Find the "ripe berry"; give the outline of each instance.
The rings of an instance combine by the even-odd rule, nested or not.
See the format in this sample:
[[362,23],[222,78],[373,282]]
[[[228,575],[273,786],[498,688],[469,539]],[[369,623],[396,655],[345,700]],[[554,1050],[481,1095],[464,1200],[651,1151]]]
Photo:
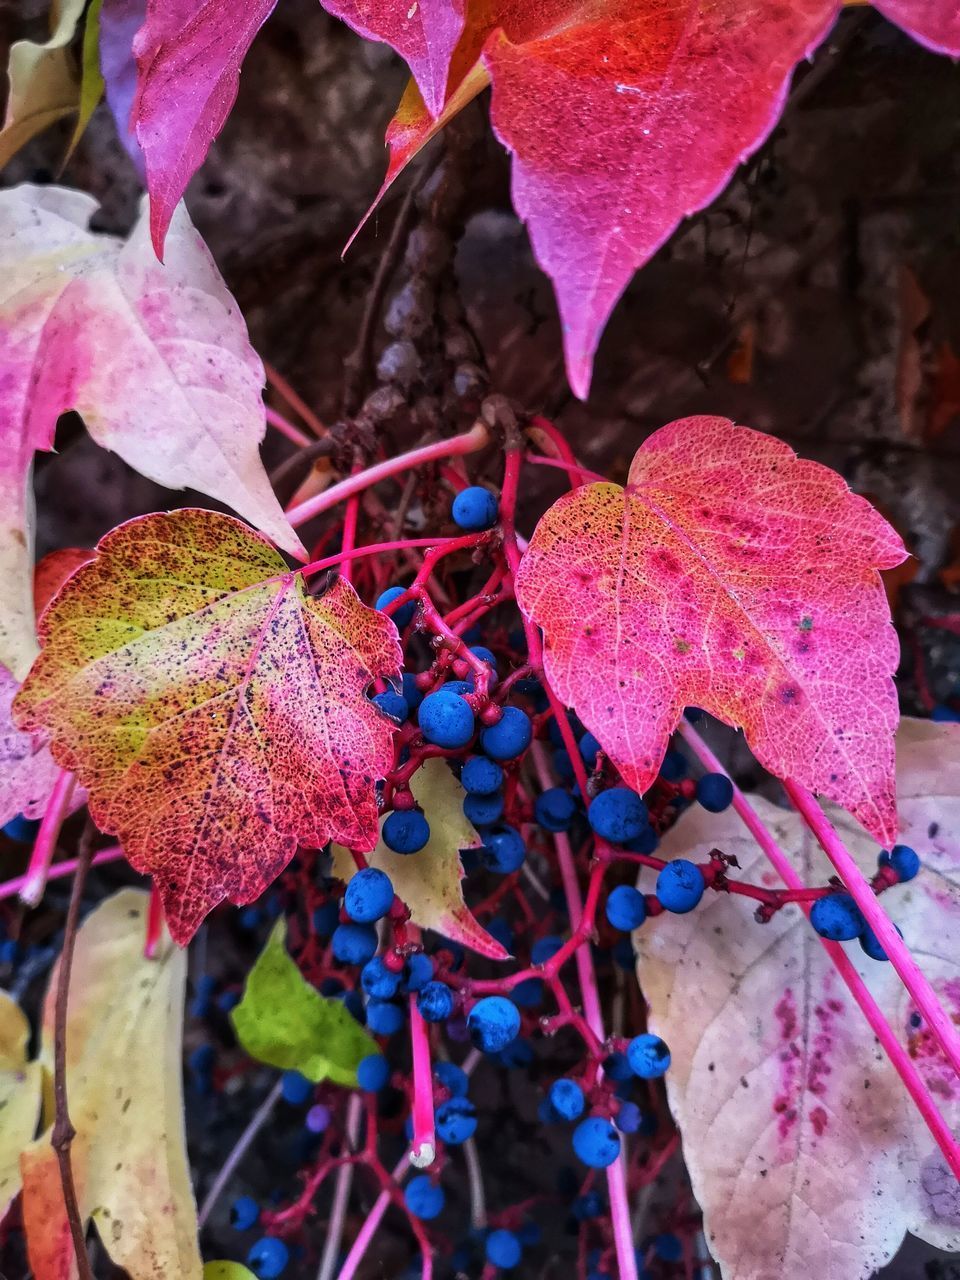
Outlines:
[[298,1072],[291,1070],[283,1073],[281,1090],[284,1100],[292,1105],[301,1105],[306,1102],[313,1092],[313,1083]]
[[660,768],[660,775],[665,781],[678,782],[686,776],[687,770],[687,759],[679,750],[672,749],[666,753]]
[[230,1224],[237,1230],[246,1231],[258,1222],[260,1214],[260,1208],[256,1201],[250,1196],[241,1196],[236,1199],[231,1206],[230,1213]]
[[484,752],[495,760],[500,761],[512,760],[526,750],[532,740],[532,723],[529,716],[517,707],[508,706],[503,709],[503,715],[498,721],[483,728],[480,735],[480,745]]
[[626,1054],[620,1051],[613,1051],[603,1061],[603,1068],[605,1073],[610,1079],[620,1082],[630,1080],[633,1074],[632,1068]]
[[466,1097],[469,1085],[469,1078],[461,1068],[450,1062],[439,1060],[434,1063],[433,1072],[437,1079],[447,1090],[451,1097]]
[[506,1047],[518,1035],[520,1028],[520,1015],[515,1005],[507,998],[500,996],[488,996],[475,1003],[468,1016],[467,1023],[470,1036],[474,1046],[486,1053],[496,1053]]
[[[407,626],[412,620],[416,611],[416,600],[410,600],[390,615],[396,626],[401,630]],[[375,605],[376,610],[382,610],[396,599],[403,595],[406,589],[402,586],[396,585],[385,590],[378,598]]]
[[639,1107],[633,1102],[628,1100],[622,1102],[615,1118],[616,1127],[623,1133],[632,1134],[638,1131],[642,1120],[642,1114]]
[[522,1254],[522,1247],[516,1233],[503,1229],[498,1229],[490,1232],[485,1241],[485,1251],[488,1262],[495,1267],[502,1269],[512,1269],[519,1264]]
[[593,734],[587,731],[580,738],[578,744],[580,754],[585,764],[591,769],[595,767],[597,756],[601,748],[599,741]]
[[480,486],[471,486],[458,493],[452,504],[452,518],[458,526],[468,532],[479,532],[488,529],[496,522],[498,514],[498,503],[496,497],[488,490]]
[[456,749],[466,746],[473,736],[475,727],[474,713],[466,701],[459,695],[444,688],[425,697],[418,710],[418,723],[425,739],[435,745],[449,749]]
[[[865,924],[859,938],[861,949],[872,959],[880,962],[888,961],[889,957],[870,924]],[[902,931],[896,926],[898,934],[902,937]]]
[[331,944],[334,957],[342,964],[363,965],[377,952],[378,940],[376,930],[370,926],[352,923],[339,924],[332,936]]
[[402,694],[391,690],[374,696],[372,700],[384,714],[397,723],[402,723],[408,718],[410,709],[406,699]]
[[390,1068],[387,1060],[382,1054],[371,1054],[362,1059],[357,1068],[357,1081],[360,1089],[369,1092],[378,1092],[386,1086],[390,1078]]
[[329,1126],[332,1118],[329,1107],[318,1103],[307,1112],[305,1123],[308,1130],[312,1133],[317,1134],[325,1132]]
[[683,1248],[681,1240],[674,1233],[662,1233],[654,1238],[653,1247],[656,1257],[665,1262],[672,1263],[680,1262],[683,1257]]
[[447,985],[439,981],[430,981],[424,985],[417,995],[417,1007],[424,1020],[431,1023],[437,1023],[442,1022],[449,1018],[453,1012],[455,1002],[453,993]]
[[367,1026],[374,1034],[386,1037],[395,1034],[404,1024],[405,1012],[402,1006],[388,1001],[378,1000],[369,1000],[366,1007]]
[[483,860],[489,869],[499,874],[509,874],[518,870],[526,858],[526,848],[519,832],[511,826],[505,825],[499,830],[486,835],[482,851]]
[[643,1079],[655,1079],[665,1074],[671,1064],[671,1057],[668,1047],[662,1039],[650,1033],[644,1033],[631,1040],[626,1051],[629,1064],[633,1074]]
[[620,1139],[614,1127],[607,1118],[599,1116],[590,1116],[580,1122],[574,1130],[572,1140],[575,1153],[583,1163],[592,1168],[605,1168],[612,1164],[618,1157],[620,1150]]
[[442,1211],[445,1203],[445,1197],[442,1187],[424,1173],[411,1179],[404,1190],[404,1198],[408,1211],[416,1218],[427,1221],[435,1219]]
[[561,1119],[568,1121],[578,1120],[585,1108],[585,1100],[582,1088],[574,1081],[563,1077],[553,1082],[548,1095],[549,1102],[554,1113]]
[[406,992],[417,992],[432,978],[434,971],[434,964],[430,957],[421,952],[409,956],[405,964],[403,972],[403,982]]
[[496,671],[497,659],[490,649],[482,645],[472,645],[469,650],[474,656],[491,667]]
[[630,931],[642,924],[646,916],[646,902],[643,894],[631,886],[619,885],[612,890],[607,900],[605,911],[608,921],[614,928],[626,932]]
[[564,939],[556,935],[546,935],[533,942],[531,949],[531,964],[536,965],[544,965],[564,946]]
[[733,800],[733,785],[730,779],[720,773],[708,773],[699,779],[696,785],[696,799],[705,810],[714,813],[720,813],[727,809]]
[[404,672],[401,677],[402,683],[402,695],[408,707],[410,712],[417,709],[422,702],[424,696],[423,692],[416,683],[417,677],[413,672]]
[[367,867],[357,871],[347,885],[345,893],[344,904],[347,915],[356,923],[371,924],[386,915],[393,903],[394,891],[389,876],[378,868]]
[[918,855],[911,847],[904,845],[896,845],[889,853],[885,851],[880,854],[878,860],[880,867],[888,865],[892,866],[901,882],[907,882],[916,877],[920,870],[920,860]]
[[466,793],[474,795],[489,795],[497,791],[502,787],[504,775],[501,767],[493,761],[483,756],[473,756],[464,764],[461,774],[461,783]]
[[466,818],[475,827],[489,826],[497,822],[502,817],[504,808],[504,801],[502,793],[496,792],[489,795],[468,795],[464,798],[463,811]]
[[648,823],[647,807],[637,793],[625,787],[615,787],[599,793],[590,805],[587,816],[591,826],[597,836],[612,843],[620,844],[640,836]]
[[847,941],[859,937],[865,926],[865,920],[859,908],[850,894],[846,892],[835,892],[816,900],[811,907],[810,921],[815,930],[820,936],[833,941]]
[[414,809],[408,810],[394,810],[388,815],[383,824],[381,835],[385,845],[394,852],[407,855],[416,853],[425,847],[430,838],[430,828],[427,820],[421,811]]
[[553,787],[538,795],[535,805],[535,819],[540,826],[551,832],[561,832],[569,830],[577,811],[577,803],[567,790],[560,787]]
[[381,957],[375,956],[366,963],[361,972],[360,979],[362,988],[367,995],[379,1000],[388,1000],[395,996],[400,986],[400,974],[390,970]]
[[475,1132],[478,1124],[475,1107],[464,1097],[453,1097],[436,1108],[436,1131],[441,1140],[448,1145],[459,1145],[468,1140]]
[[603,1200],[599,1192],[591,1190],[577,1197],[573,1202],[571,1208],[574,1218],[578,1221],[587,1221],[599,1217],[604,1211]]
[[686,913],[694,909],[700,901],[705,890],[705,881],[702,871],[693,863],[684,859],[677,859],[667,864],[659,873],[656,882],[656,896],[665,909],[678,914]]
[[247,1255],[247,1265],[260,1280],[274,1280],[282,1274],[289,1260],[289,1251],[287,1245],[277,1237],[265,1236],[254,1244]]

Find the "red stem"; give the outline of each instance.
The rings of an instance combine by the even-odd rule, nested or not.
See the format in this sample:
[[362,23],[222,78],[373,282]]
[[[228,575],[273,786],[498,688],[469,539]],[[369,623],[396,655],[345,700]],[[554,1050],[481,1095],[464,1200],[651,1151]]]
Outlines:
[[146,959],[154,959],[161,938],[164,920],[162,900],[155,882],[151,882],[150,896],[148,906],[144,947],[144,955]]
[[36,907],[42,899],[61,828],[65,819],[76,782],[75,775],[63,769],[59,774],[50,795],[35,841],[26,874],[21,880],[20,897],[27,906]]
[[411,994],[409,998],[413,1071],[413,1136],[410,1158],[411,1163],[418,1168],[425,1168],[432,1164],[436,1157],[436,1140],[431,1057],[427,1026],[417,1006],[416,994]]
[[265,414],[267,423],[272,426],[293,443],[301,447],[307,447],[313,443],[310,437],[269,406],[265,406]]

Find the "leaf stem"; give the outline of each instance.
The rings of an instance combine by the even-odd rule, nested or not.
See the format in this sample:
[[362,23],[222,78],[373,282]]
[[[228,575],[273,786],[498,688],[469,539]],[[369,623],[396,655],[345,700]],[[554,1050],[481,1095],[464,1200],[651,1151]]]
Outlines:
[[[379,1194],[354,1241],[337,1276],[337,1280],[352,1280],[370,1245],[383,1217],[393,1198],[390,1189],[385,1189]],[[390,1176],[397,1184],[401,1183],[412,1167],[412,1148],[410,1148],[396,1165]]]
[[155,882],[151,882],[144,946],[144,957],[151,960],[155,957],[162,933],[164,918],[162,899]]
[[418,1168],[428,1168],[436,1159],[436,1140],[431,1055],[427,1027],[417,1005],[416,994],[411,994],[409,998],[414,1095],[413,1100],[413,1138],[409,1161]]
[[61,769],[51,792],[35,841],[25,876],[22,879],[19,891],[21,899],[27,906],[36,907],[42,899],[60,832],[67,813],[76,782],[75,774]]
[[208,1220],[218,1200],[253,1141],[270,1117],[276,1104],[282,1095],[282,1078],[276,1081],[267,1096],[253,1115],[226,1159],[204,1199],[198,1215],[198,1228],[202,1229]]
[[[14,896],[21,892],[28,877],[23,875],[0,884],[0,900]],[[50,870],[47,876],[47,880],[66,876],[77,870],[79,859],[70,859],[55,864]],[[99,852],[93,857],[91,865],[96,866],[109,862],[116,861],[124,857],[124,853],[120,846],[114,846]]]
[[[352,1163],[344,1163],[339,1168],[336,1177],[332,1207],[317,1280],[333,1280],[341,1244],[346,1212],[352,1187],[354,1167]],[[363,1104],[360,1095],[356,1092],[351,1095],[348,1105],[346,1123],[346,1145],[351,1150],[356,1147],[362,1118]]]
[[264,406],[266,421],[289,440],[301,448],[307,448],[313,443],[310,437],[276,411],[268,406]]
[[295,391],[286,379],[270,364],[264,363],[265,374],[268,382],[311,429],[317,438],[322,438],[328,434],[327,429],[306,403]]

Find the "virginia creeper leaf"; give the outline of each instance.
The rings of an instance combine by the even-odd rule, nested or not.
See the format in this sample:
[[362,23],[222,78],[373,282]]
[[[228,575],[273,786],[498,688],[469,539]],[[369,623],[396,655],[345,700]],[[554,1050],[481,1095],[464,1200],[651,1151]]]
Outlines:
[[8,67],[9,89],[4,123],[0,135],[0,167],[4,166],[17,151],[39,132],[78,109],[80,86],[75,61],[69,47],[87,0],[54,0],[51,9],[51,37],[44,45],[22,40],[10,48]]
[[558,500],[539,522],[517,577],[517,598],[524,612],[543,628],[546,672],[558,692],[592,731],[630,786],[642,792],[651,784],[684,706],[698,706],[742,730],[758,760],[776,776],[793,778],[844,806],[879,840],[891,839],[896,830],[892,742],[899,711],[892,681],[899,649],[878,570],[898,564],[907,555],[896,531],[829,468],[802,459],[778,440],[718,418],[700,417],[677,421],[654,433],[635,454],[626,489],[606,482],[584,486]]
[[[134,1280],[157,1280],[161,1277],[201,1280],[202,1267],[197,1246],[196,1212],[186,1156],[181,1079],[182,1023],[187,953],[164,938],[153,961],[143,956],[148,894],[124,889],[88,915],[77,935],[67,1020],[67,1087],[71,1120],[78,1131],[70,1153],[83,1222],[91,1219],[110,1258]],[[23,1151],[23,1219],[34,1280],[73,1280],[77,1269],[64,1205],[57,1159],[49,1130]],[[49,1069],[53,1061],[54,1011],[58,970],[54,970],[44,1009],[41,1059]]]
[[42,1067],[40,1062],[27,1062],[27,1045],[30,1029],[27,1019],[17,1004],[5,992],[0,991],[0,1137],[0,1221],[4,1216],[11,1202],[20,1190],[21,1182],[19,1163],[21,1151],[33,1140],[40,1116],[42,1087]]
[[937,52],[960,56],[960,8],[955,0],[873,0],[874,5],[887,17],[900,26],[918,41]]
[[13,700],[19,688],[19,682],[0,664],[0,827],[21,814],[29,820],[41,819],[60,771],[50,754],[47,735],[41,732],[24,732],[14,724],[11,712]]
[[39,621],[42,650],[14,706],[21,729],[50,733],[54,758],[89,788],[91,813],[101,830],[118,835],[133,866],[154,876],[173,937],[185,944],[210,910],[225,899],[244,904],[258,897],[303,843],[320,847],[333,837],[368,850],[377,840],[376,782],[392,765],[392,725],[363,694],[375,677],[396,675],[402,658],[396,628],[388,618],[362,604],[350,584],[339,578],[321,598],[309,596],[301,574],[291,572],[267,540],[230,516],[188,509],[132,520],[103,537],[93,561],[77,569]]
[[143,154],[135,134],[132,112],[137,86],[137,65],[133,50],[134,39],[146,17],[146,0],[103,0],[100,18],[100,67],[105,87],[105,95],[116,125],[118,135],[143,181],[146,177]]
[[78,119],[68,148],[67,159],[71,156],[83,135],[104,93],[104,83],[100,67],[99,47],[102,0],[91,0],[85,16],[82,49],[80,87],[78,97]]
[[57,417],[68,408],[80,411],[96,443],[114,450],[145,476],[171,488],[195,487],[232,506],[288,551],[303,553],[273,494],[257,451],[265,429],[262,365],[250,345],[243,319],[184,210],[178,211],[169,240],[167,266],[157,263],[142,219],[126,243],[86,230],[96,205],[89,197],[60,188],[23,186],[0,193],[0,425],[4,449],[0,477],[0,579],[4,583],[0,627],[0,659],[20,678],[33,658],[28,481],[33,451],[52,448]]
[[[668,1094],[712,1250],[726,1280],[815,1274],[822,1280],[865,1280],[895,1254],[906,1230],[947,1251],[960,1249],[960,1201],[955,1182],[901,1082],[799,908],[789,905],[764,926],[754,922],[746,899],[715,893],[694,914],[647,922],[636,934],[639,977],[651,1009],[650,1026],[671,1048]],[[952,1013],[960,1014],[960,735],[953,727],[906,720],[898,736],[898,791],[901,833],[924,859],[919,879],[886,892],[883,903]],[[960,1085],[913,1008],[891,965],[870,961],[853,942],[847,951],[919,1066],[952,1128],[960,1121]],[[732,809],[717,817],[693,807],[661,842],[662,856],[705,859],[716,846],[738,859],[737,878],[771,887],[780,883]],[[826,884],[833,870],[798,817],[754,796],[751,801],[807,884]],[[849,817],[828,806],[829,814],[866,875],[876,870],[877,846]],[[928,835],[933,813],[940,829]]]
[[[461,881],[464,874],[460,857],[460,850],[479,847],[483,841],[463,813],[464,790],[443,759],[427,759],[411,780],[411,791],[427,817],[430,827],[430,840],[417,855],[400,855],[389,849],[381,840],[367,859],[368,864],[389,874],[395,891],[408,907],[414,924],[431,929],[460,944],[492,959],[505,960],[510,955],[478,922],[464,902]],[[348,850],[335,845],[333,849],[333,874],[346,883],[356,873],[356,865]]]
[[315,1083],[328,1079],[339,1085],[356,1087],[356,1068],[365,1056],[378,1052],[377,1046],[340,1001],[324,997],[306,981],[285,948],[286,926],[284,919],[278,919],[260,956],[248,975],[242,1000],[230,1014],[239,1041],[250,1056],[284,1070],[295,1070]]
[[94,557],[94,552],[88,548],[68,547],[55,550],[42,558],[35,566],[33,592],[35,614],[38,618],[50,602],[73,572],[82,565],[87,563]]
[[211,1261],[204,1264],[203,1275],[203,1280],[256,1280],[255,1276],[246,1267],[239,1263],[228,1261]]
[[278,0],[246,0],[241,5],[227,0],[147,0],[145,21],[133,44],[139,74],[132,118],[138,142],[143,151],[150,201],[150,227],[156,254],[162,258],[169,224],[192,175],[200,167],[211,143],[223,126],[238,93],[240,68],[254,38]]

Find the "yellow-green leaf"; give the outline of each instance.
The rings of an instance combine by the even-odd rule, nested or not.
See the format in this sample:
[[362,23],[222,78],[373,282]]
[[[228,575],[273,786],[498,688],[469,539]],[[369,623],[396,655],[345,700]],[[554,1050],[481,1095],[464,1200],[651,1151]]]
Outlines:
[[26,1052],[29,1035],[29,1024],[21,1009],[5,992],[0,991],[0,1220],[19,1191],[21,1183],[19,1165],[20,1154],[35,1135],[40,1112],[42,1084],[42,1068],[39,1062],[27,1062]]
[[203,1280],[256,1280],[255,1275],[240,1263],[227,1261],[211,1261],[204,1264]]
[[377,1052],[377,1047],[340,1001],[323,997],[304,978],[285,948],[286,924],[281,918],[273,929],[265,947],[248,976],[243,998],[230,1015],[240,1042],[253,1058],[285,1070],[295,1070],[315,1083],[327,1079],[341,1085],[356,1086],[356,1069],[362,1058]]
[[21,40],[11,47],[8,64],[9,91],[5,121],[0,134],[0,166],[5,165],[16,152],[35,135],[59,119],[78,109],[80,87],[74,58],[69,47],[84,9],[85,0],[55,0],[51,13],[51,38],[44,44]]
[[67,160],[78,144],[103,96],[105,86],[100,64],[100,20],[102,0],[91,0],[85,20],[82,53],[81,77],[78,106],[78,118],[67,153]]
[[[186,954],[165,936],[154,961],[143,957],[148,894],[124,889],[90,913],[78,932],[69,997],[67,1027],[67,1087],[70,1116],[77,1133],[70,1152],[82,1221],[92,1220],[110,1258],[134,1280],[201,1280],[202,1266],[198,1249],[196,1211],[186,1156],[182,1093],[181,1050]],[[33,1280],[70,1280],[77,1272],[50,1129],[26,1149],[21,1158],[24,1221]],[[54,970],[44,1009],[41,1061],[49,1066],[53,1052],[55,995],[59,974]]]

